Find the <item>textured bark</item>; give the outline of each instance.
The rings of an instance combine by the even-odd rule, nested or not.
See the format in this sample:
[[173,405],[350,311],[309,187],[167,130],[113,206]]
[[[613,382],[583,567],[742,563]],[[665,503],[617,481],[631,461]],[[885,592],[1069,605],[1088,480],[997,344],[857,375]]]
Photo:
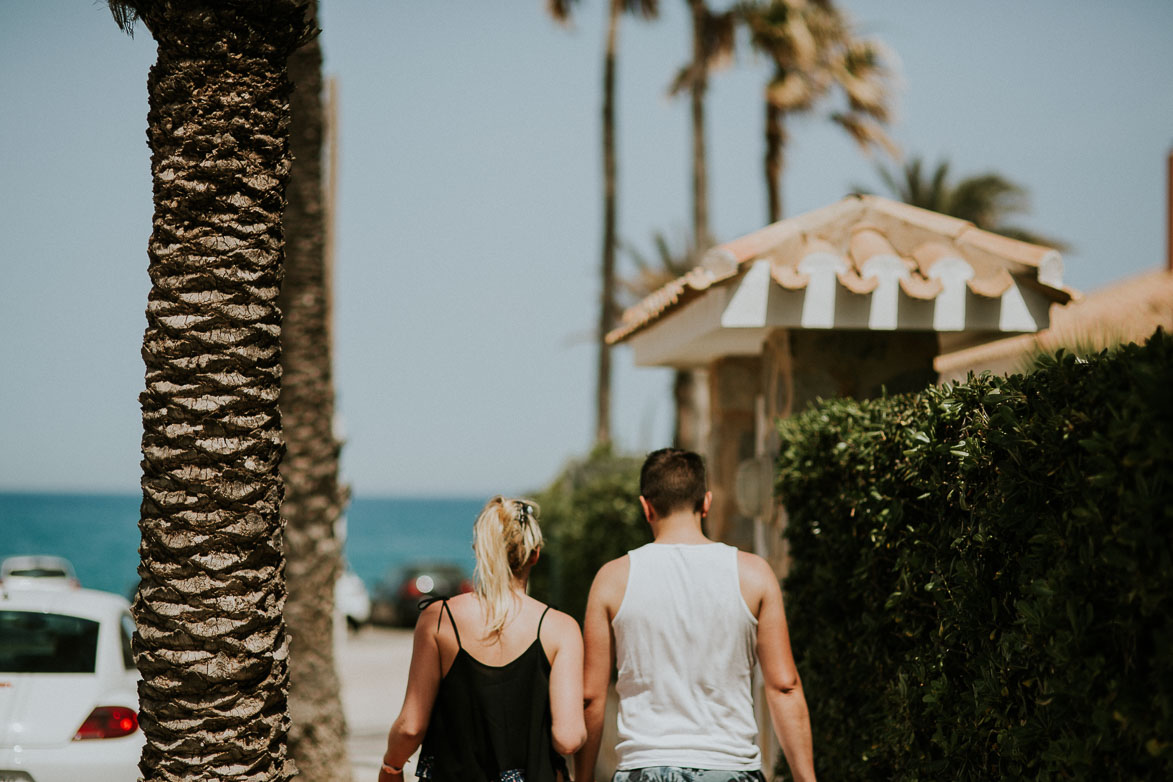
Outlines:
[[147,385],[141,397],[144,427],[139,587],[134,601],[136,662],[143,676],[140,686],[141,719],[146,741],[139,766],[145,780],[287,780],[294,772],[286,751],[287,640],[282,614],[285,598],[279,516],[282,488],[278,468],[283,446],[277,405],[281,372],[277,299],[282,267],[282,213],[289,168],[287,55],[306,38],[302,10],[296,2],[136,2],[134,9],[158,41],[158,55],[149,77],[148,139],[152,154],[155,211],[148,251],[151,282],[143,349]]
[[596,400],[596,424],[595,445],[610,444],[611,352],[604,338],[616,322],[615,285],[615,261],[617,238],[617,169],[615,143],[615,78],[619,19],[623,9],[620,0],[611,0],[609,7],[608,28],[605,51],[602,117],[604,192],[604,224],[602,258],[602,286],[598,341]]
[[340,444],[333,435],[334,399],[330,318],[329,274],[325,262],[325,222],[322,173],[323,125],[321,49],[316,38],[296,51],[289,59],[289,76],[294,85],[290,145],[293,158],[285,216],[286,264],[281,296],[283,380],[280,401],[286,452],[280,471],[286,487],[282,510],[285,523],[286,580],[289,590],[284,614],[290,635],[290,748],[301,778],[317,782],[348,782],[352,779],[345,744],[345,726],[334,654],[334,591],[341,568],[341,551],[335,528],[346,497],[338,479]]
[[696,377],[694,371],[677,369],[674,373],[673,390],[673,397],[675,405],[674,447],[697,451],[701,450],[700,417],[696,396]]
[[766,149],[764,167],[768,198],[769,224],[782,220],[783,209],[780,179],[783,167],[783,151],[786,139],[782,110],[768,100],[765,103],[765,129]]

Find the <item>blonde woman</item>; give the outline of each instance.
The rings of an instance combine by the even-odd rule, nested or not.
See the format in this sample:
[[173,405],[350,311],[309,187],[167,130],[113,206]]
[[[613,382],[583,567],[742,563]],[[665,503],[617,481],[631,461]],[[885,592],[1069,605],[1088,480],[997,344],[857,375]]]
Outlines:
[[526,595],[529,574],[537,560],[543,540],[536,506],[528,501],[495,496],[485,505],[474,526],[475,592],[428,604],[417,622],[408,684],[402,711],[391,727],[378,782],[399,782],[407,759],[423,744],[416,771],[417,779],[439,782],[558,782],[569,778],[562,755],[574,754],[586,740],[582,691],[583,652],[581,631],[574,619]]

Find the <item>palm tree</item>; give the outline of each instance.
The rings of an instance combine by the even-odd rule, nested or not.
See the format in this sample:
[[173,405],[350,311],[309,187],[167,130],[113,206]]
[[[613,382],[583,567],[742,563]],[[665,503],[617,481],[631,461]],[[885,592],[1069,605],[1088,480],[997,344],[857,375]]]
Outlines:
[[[705,127],[705,101],[710,73],[731,61],[735,40],[735,11],[717,13],[708,8],[704,0],[687,0],[691,19],[692,47],[690,61],[680,69],[669,90],[673,97],[685,91],[689,92],[692,142],[692,257],[688,265],[695,265],[703,252],[714,243],[708,217],[707,153]],[[673,393],[676,415],[674,445],[692,450],[701,450],[700,424],[704,415],[697,389],[699,373],[691,370],[677,370],[674,376]]]
[[695,264],[696,252],[689,235],[685,235],[675,242],[671,241],[665,233],[658,231],[653,234],[654,257],[650,258],[637,247],[626,243],[622,246],[634,267],[633,273],[619,278],[618,285],[624,306],[632,306],[670,282],[686,274]]
[[892,152],[894,147],[882,128],[890,119],[894,91],[892,75],[882,44],[855,37],[845,16],[828,0],[756,0],[738,5],[737,15],[749,30],[753,47],[767,56],[774,68],[765,91],[765,173],[770,223],[781,219],[783,212],[780,182],[784,163],[783,152],[787,138],[786,117],[791,114],[811,112],[838,91],[844,95],[845,106],[828,117],[846,131],[866,152],[877,146]]
[[[341,569],[341,547],[335,529],[345,501],[345,491],[339,482],[339,443],[333,433],[334,405],[330,319],[329,270],[327,266],[322,154],[324,133],[320,44],[316,37],[291,54],[288,69],[294,87],[291,100],[290,148],[293,158],[284,220],[286,251],[285,274],[279,301],[282,312],[282,386],[279,400],[287,449],[280,470],[286,489],[281,511],[285,521],[286,580],[289,592],[284,615],[290,634],[290,750],[302,778],[324,782],[348,782],[351,778],[345,743],[346,729],[334,656],[334,591]],[[313,0],[307,10],[309,23],[316,27],[317,1]]]
[[687,0],[691,18],[692,48],[690,61],[680,69],[670,88],[670,94],[675,96],[685,91],[689,92],[692,136],[692,221],[693,231],[692,246],[702,254],[713,242],[708,216],[707,158],[704,104],[710,73],[731,61],[735,40],[735,11],[716,13],[709,9],[703,0]]
[[[611,353],[604,336],[616,325],[618,307],[615,302],[615,267],[617,240],[617,171],[615,129],[615,100],[619,21],[622,14],[626,13],[650,19],[658,15],[658,0],[609,0],[607,32],[604,54],[604,70],[602,116],[602,140],[604,195],[604,218],[601,267],[601,297],[597,336],[596,413],[595,445],[610,444]],[[549,11],[558,21],[568,22],[574,0],[550,0]]]
[[141,396],[144,427],[139,585],[134,602],[136,664],[141,672],[140,709],[145,742],[139,766],[145,782],[204,779],[287,780],[295,773],[286,750],[288,666],[280,508],[283,489],[278,467],[283,449],[279,410],[281,316],[277,301],[283,258],[282,215],[289,169],[287,58],[314,33],[299,0],[218,1],[118,0],[109,4],[119,25],[128,31],[140,19],[157,41],[157,60],[148,77],[148,134],[154,190],[153,230],[148,245],[150,288],[143,348],[147,384]]
[[1025,188],[999,174],[992,172],[967,177],[955,183],[949,182],[949,165],[946,161],[939,162],[931,173],[926,172],[922,158],[913,157],[897,172],[882,166],[877,168],[878,174],[887,191],[892,197],[909,204],[972,222],[976,227],[1013,238],[1062,250],[1068,249],[1065,243],[1010,224],[1006,220],[1029,211],[1029,199]]

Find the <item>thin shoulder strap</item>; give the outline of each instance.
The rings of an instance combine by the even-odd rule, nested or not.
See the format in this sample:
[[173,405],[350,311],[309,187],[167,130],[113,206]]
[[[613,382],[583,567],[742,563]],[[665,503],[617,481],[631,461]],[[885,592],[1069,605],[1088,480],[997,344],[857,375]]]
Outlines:
[[547,605],[540,618],[537,630],[537,636],[540,641],[540,635],[542,624],[546,615],[550,609],[550,605]]
[[[455,636],[457,641],[458,647],[462,649],[462,645],[456,623],[450,609],[447,598],[443,602],[444,611],[448,612],[449,621],[451,622]],[[441,619],[442,621],[442,614]],[[439,630],[439,623],[438,628]]]

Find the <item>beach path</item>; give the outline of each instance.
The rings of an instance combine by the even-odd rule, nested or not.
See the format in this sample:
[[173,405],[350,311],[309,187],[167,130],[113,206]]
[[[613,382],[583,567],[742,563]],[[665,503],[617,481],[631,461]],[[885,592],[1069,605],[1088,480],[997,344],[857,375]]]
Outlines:
[[[349,733],[347,744],[354,779],[358,782],[376,779],[386,745],[387,733],[401,706],[406,688],[412,649],[412,630],[368,626],[356,633],[348,633],[338,651],[339,674],[342,681],[342,702]],[[407,768],[414,770],[414,756]],[[406,778],[414,778],[410,772]]]

